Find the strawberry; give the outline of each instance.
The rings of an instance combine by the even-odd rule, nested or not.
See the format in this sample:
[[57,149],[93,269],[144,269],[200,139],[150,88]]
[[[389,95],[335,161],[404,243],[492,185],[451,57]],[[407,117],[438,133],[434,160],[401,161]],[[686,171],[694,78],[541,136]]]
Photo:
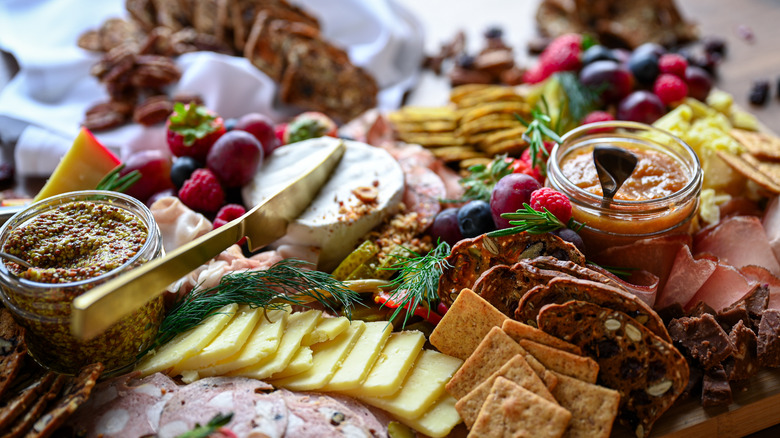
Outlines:
[[581,57],[583,45],[583,37],[579,34],[564,34],[554,39],[542,53],[539,58],[539,63],[535,66],[528,70],[524,76],[524,82],[531,83],[537,83],[543,81],[556,72],[577,70],[582,66]]
[[309,111],[301,114],[294,118],[285,128],[283,139],[283,144],[288,144],[312,138],[326,136],[337,137],[337,125],[331,118],[324,114],[319,112]]
[[173,111],[166,122],[167,140],[170,150],[174,156],[189,156],[204,163],[209,150],[216,140],[226,132],[224,120],[213,112],[201,105],[176,103]]

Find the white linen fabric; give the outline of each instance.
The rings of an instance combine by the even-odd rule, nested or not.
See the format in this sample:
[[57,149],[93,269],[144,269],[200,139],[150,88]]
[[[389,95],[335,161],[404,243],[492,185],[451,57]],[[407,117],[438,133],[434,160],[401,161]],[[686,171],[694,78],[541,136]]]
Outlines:
[[[47,176],[53,171],[77,134],[86,109],[98,102],[107,100],[105,89],[88,71],[101,56],[81,49],[75,43],[84,31],[97,28],[106,18],[128,16],[122,0],[1,0],[0,5],[0,48],[14,56],[20,69],[7,85],[0,90],[0,115],[30,124],[18,139],[14,156],[17,173],[27,176]],[[320,19],[324,38],[346,49],[354,63],[366,69],[376,78],[380,88],[378,103],[379,109],[393,109],[399,106],[404,93],[416,84],[423,55],[423,32],[418,20],[393,0],[292,0]],[[182,78],[171,91],[184,90],[201,94],[207,106],[226,118],[239,116],[249,112],[261,112],[280,122],[296,111],[279,103],[275,100],[277,85],[245,59],[208,52],[196,52],[180,56],[176,62],[183,72]],[[164,146],[164,130],[160,127],[145,128],[137,125],[130,125],[107,132],[96,133],[99,140],[124,159],[134,151]]]

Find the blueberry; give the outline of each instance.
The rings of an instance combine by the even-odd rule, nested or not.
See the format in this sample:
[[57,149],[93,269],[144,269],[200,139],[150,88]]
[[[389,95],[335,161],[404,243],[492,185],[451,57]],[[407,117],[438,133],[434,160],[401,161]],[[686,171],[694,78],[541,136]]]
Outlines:
[[638,54],[642,54],[642,55],[650,53],[654,54],[658,57],[666,53],[666,49],[659,44],[655,43],[645,43],[634,49],[633,53]]
[[463,68],[469,69],[474,67],[475,61],[475,57],[467,54],[460,54],[456,59],[456,65]]
[[186,180],[189,179],[192,174],[196,169],[203,168],[204,165],[192,157],[185,156],[175,158],[171,166],[170,174],[171,180],[176,188],[180,189]]
[[229,131],[234,130],[238,122],[238,119],[234,118],[229,118],[224,120],[224,124],[226,131]]
[[760,106],[766,103],[770,93],[770,85],[768,80],[759,80],[754,82],[750,91],[749,98],[749,102],[753,105]]
[[706,53],[716,53],[722,57],[726,56],[727,50],[726,43],[724,39],[719,37],[707,37],[704,42],[704,49]]
[[628,67],[638,82],[648,86],[652,85],[659,73],[659,68],[658,63],[659,59],[659,55],[650,50],[639,51],[635,50],[628,59]]
[[479,200],[474,200],[463,206],[459,209],[457,217],[458,221],[458,226],[464,238],[469,238],[475,237],[494,230],[495,226],[492,215],[489,203]]
[[611,60],[616,62],[620,62],[618,58],[613,51],[606,47],[601,45],[594,45],[589,48],[583,53],[582,57],[582,61],[583,65],[587,65],[595,61],[602,60]]
[[503,30],[501,27],[497,26],[490,26],[484,33],[484,37],[490,39],[499,39],[503,37]]

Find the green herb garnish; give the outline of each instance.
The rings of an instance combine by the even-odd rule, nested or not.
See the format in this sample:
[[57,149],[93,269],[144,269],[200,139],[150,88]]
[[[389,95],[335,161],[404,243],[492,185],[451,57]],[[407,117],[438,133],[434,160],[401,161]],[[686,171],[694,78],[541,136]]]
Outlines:
[[465,190],[462,199],[458,200],[443,200],[443,202],[460,202],[474,200],[481,200],[489,202],[492,191],[496,183],[505,176],[512,173],[512,159],[508,159],[507,155],[503,154],[495,157],[493,161],[487,165],[483,164],[472,165],[468,169],[469,175],[458,181]]
[[99,181],[96,187],[96,190],[105,190],[110,191],[123,192],[138,181],[142,175],[138,170],[134,170],[121,177],[119,175],[121,171],[125,167],[125,163],[121,163]]
[[[532,109],[532,121],[528,122],[517,114],[513,115],[527,128],[522,138],[529,143],[529,147],[532,167],[539,168],[542,176],[546,176],[546,158],[550,156],[544,144],[544,138],[546,137],[555,142],[560,144],[562,141],[558,134],[550,127],[551,117],[537,108]],[[546,100],[543,96],[542,100],[546,107]]]
[[205,289],[195,288],[177,303],[163,321],[154,344],[151,348],[167,343],[177,335],[197,326],[215,311],[229,304],[248,304],[251,308],[280,309],[289,304],[306,306],[314,300],[335,313],[343,308],[348,317],[351,317],[351,309],[359,299],[358,294],[348,289],[345,284],[335,279],[325,272],[314,270],[310,263],[292,259],[285,259],[264,270],[235,272],[224,275],[217,286]]
[[233,413],[225,414],[217,413],[206,425],[202,426],[197,422],[193,430],[184,433],[177,436],[177,438],[207,438],[212,434],[230,422],[233,416]]
[[187,105],[177,101],[174,105],[173,111],[169,117],[169,122],[168,129],[182,136],[184,145],[191,146],[199,139],[203,138],[217,130],[218,126],[213,123],[218,116],[209,111],[207,107],[192,102]]
[[[406,313],[402,327],[405,327],[409,317],[422,302],[430,313],[432,305],[439,299],[437,291],[439,279],[445,268],[451,267],[445,258],[452,252],[450,246],[447,242],[439,241],[436,247],[425,255],[421,255],[415,252],[411,251],[413,255],[408,257],[402,256],[393,256],[402,260],[393,265],[392,269],[399,270],[399,275],[388,285],[395,289],[390,294],[391,299],[399,304],[389,320],[394,320],[402,310],[406,308]],[[400,302],[395,298],[401,298]]]
[[583,224],[578,224],[571,218],[568,225],[561,221],[546,208],[542,211],[534,210],[529,204],[523,203],[523,209],[519,209],[514,213],[502,213],[501,217],[509,219],[509,224],[514,226],[513,227],[496,230],[486,234],[492,237],[497,237],[510,235],[525,232],[532,234],[541,234],[554,231],[562,228],[569,227],[576,231],[582,228]]

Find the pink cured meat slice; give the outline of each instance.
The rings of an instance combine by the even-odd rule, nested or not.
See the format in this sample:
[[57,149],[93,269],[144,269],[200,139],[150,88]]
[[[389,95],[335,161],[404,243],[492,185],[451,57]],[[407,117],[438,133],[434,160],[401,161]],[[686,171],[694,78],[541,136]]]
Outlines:
[[281,394],[284,399],[289,410],[289,417],[286,436],[299,438],[346,437],[362,436],[369,437],[387,437],[387,426],[390,420],[388,415],[378,410],[368,407],[349,397],[334,394],[300,393],[280,390],[276,392]]
[[747,266],[740,268],[740,272],[748,278],[749,280],[758,282],[760,284],[767,285],[770,291],[768,308],[780,310],[780,279],[764,268],[757,266]]
[[205,424],[216,415],[232,413],[233,417],[226,427],[233,431],[238,436],[254,436],[282,437],[287,426],[287,411],[282,397],[265,393],[273,388],[264,382],[255,379],[232,377],[214,377],[200,380],[179,388],[176,394],[166,402],[161,414],[157,436],[161,438],[175,437],[194,428],[196,423]]
[[423,232],[432,222],[441,209],[439,200],[446,197],[446,190],[443,180],[431,170],[426,167],[415,166],[408,169],[404,166],[405,184],[405,191],[403,197],[403,201],[409,211],[413,211],[418,213],[417,231]]
[[776,258],[780,259],[780,197],[775,197],[770,202],[766,208],[764,216],[762,220],[762,224],[767,235],[767,240]]
[[721,310],[744,297],[757,283],[746,278],[739,270],[732,266],[718,262],[715,269],[689,302],[683,305],[687,311],[694,306],[701,300],[717,311]]
[[108,438],[115,437],[138,437],[156,433],[164,403],[174,396],[178,388],[175,382],[163,374],[157,373],[136,381],[133,374],[124,375],[101,383],[97,386],[89,400],[77,410],[68,423],[79,436]]
[[666,284],[664,288],[659,295],[655,307],[660,309],[676,303],[683,305],[688,303],[716,269],[716,262],[707,258],[694,259],[688,246],[682,246],[676,257]]
[[736,216],[721,221],[717,226],[694,238],[694,254],[703,253],[709,253],[715,256],[722,262],[738,268],[750,265],[763,266],[775,275],[780,275],[780,265],[769,244],[767,235],[759,219],[753,216]]

